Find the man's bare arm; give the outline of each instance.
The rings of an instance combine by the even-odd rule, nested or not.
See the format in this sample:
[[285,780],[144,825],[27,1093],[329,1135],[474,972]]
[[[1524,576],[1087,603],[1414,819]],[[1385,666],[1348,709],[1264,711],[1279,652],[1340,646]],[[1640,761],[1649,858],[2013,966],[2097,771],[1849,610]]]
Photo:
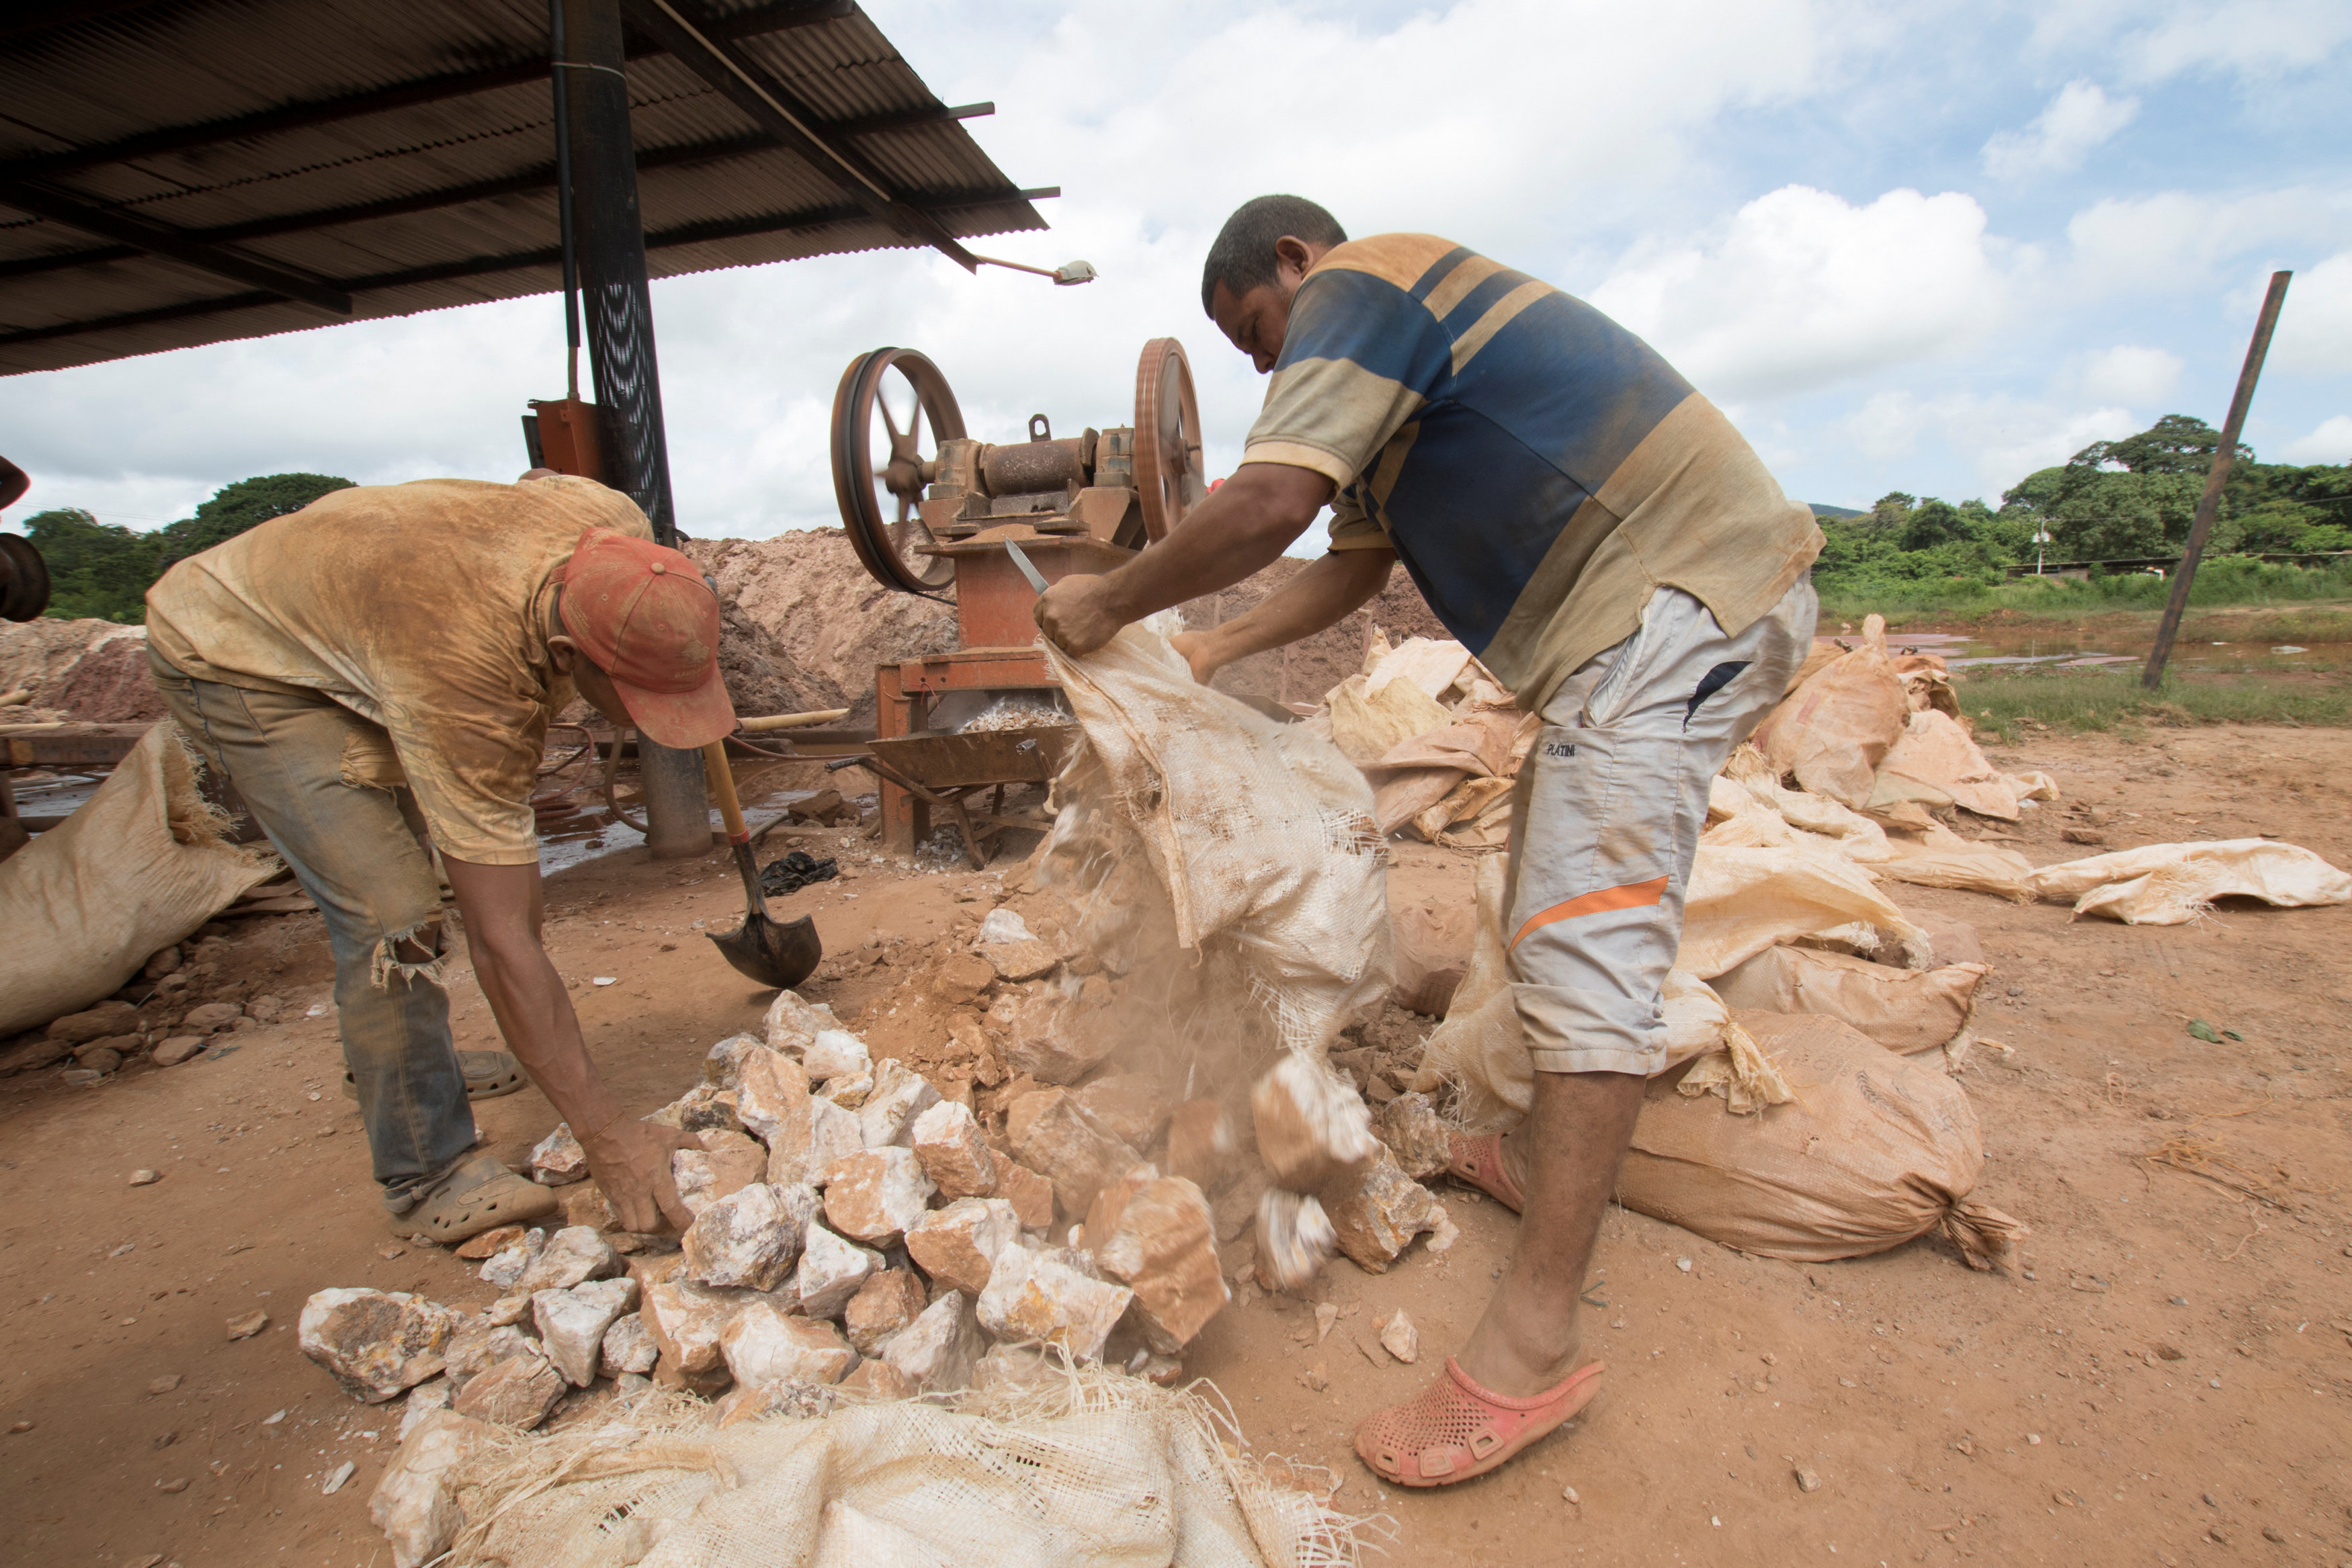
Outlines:
[[1335,488],[1328,478],[1315,471],[1283,464],[1245,464],[1189,514],[1166,538],[1116,570],[1099,577],[1070,577],[1053,585],[1037,603],[1037,622],[1058,645],[1074,653],[1087,654],[1109,641],[1121,627],[1161,610],[1238,583],[1270,563],[1310,525]]
[[1219,668],[1256,653],[1290,643],[1332,626],[1378,594],[1388,581],[1395,558],[1392,550],[1374,548],[1331,551],[1306,567],[1285,586],[1245,614],[1214,628],[1182,633],[1173,640],[1173,646],[1188,659],[1196,680],[1206,685]]
[[444,863],[464,922],[475,974],[509,1048],[583,1143],[593,1172],[626,1230],[657,1231],[665,1219],[682,1229],[692,1220],[677,1196],[671,1172],[671,1151],[700,1145],[675,1129],[630,1117],[604,1083],[586,1051],[575,1011],[541,939],[544,892],[537,864],[484,866],[444,856]]

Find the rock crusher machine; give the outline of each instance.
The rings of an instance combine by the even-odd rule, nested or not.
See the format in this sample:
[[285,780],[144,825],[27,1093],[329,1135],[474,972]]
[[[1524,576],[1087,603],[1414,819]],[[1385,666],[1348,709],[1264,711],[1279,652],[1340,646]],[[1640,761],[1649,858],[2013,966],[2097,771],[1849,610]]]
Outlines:
[[[844,525],[864,567],[884,587],[955,604],[960,644],[954,651],[877,666],[877,724],[869,765],[880,780],[881,841],[889,853],[908,854],[929,835],[935,807],[954,821],[974,866],[985,865],[985,841],[1005,827],[1044,827],[1043,814],[1006,815],[1007,789],[1048,781],[1060,768],[1072,731],[1064,725],[958,729],[1000,697],[1056,693],[1032,616],[1036,595],[1005,549],[1013,540],[1049,582],[1068,575],[1107,572],[1162,537],[1205,495],[1198,405],[1183,348],[1173,337],[1147,342],[1138,363],[1133,424],[1055,439],[1045,414],[1032,416],[1028,441],[993,444],[968,438],[955,397],[937,366],[913,350],[881,348],[853,360],[838,386],[831,426],[834,480]],[[971,798],[994,790],[985,810]]]

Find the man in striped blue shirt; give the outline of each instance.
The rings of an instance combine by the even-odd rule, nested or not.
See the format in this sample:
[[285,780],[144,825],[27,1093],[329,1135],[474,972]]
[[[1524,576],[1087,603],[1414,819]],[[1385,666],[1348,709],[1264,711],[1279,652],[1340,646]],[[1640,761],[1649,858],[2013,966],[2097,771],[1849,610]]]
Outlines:
[[1359,1456],[1390,1484],[1435,1487],[1491,1470],[1584,1407],[1601,1369],[1582,1358],[1577,1299],[1648,1077],[1665,1065],[1660,993],[1680,938],[1684,894],[1714,775],[1783,690],[1811,643],[1815,606],[1807,571],[1822,541],[1808,507],[1790,500],[1728,421],[1641,339],[1579,299],[1442,238],[1399,233],[1351,242],[1327,211],[1293,195],[1248,202],[1225,225],[1204,266],[1203,304],[1223,332],[1273,381],[1236,473],[1160,544],[1106,577],[1065,579],[1039,601],[1039,623],[1061,646],[1083,654],[1140,616],[1235,583],[1271,562],[1330,503],[1330,550],[1247,615],[1176,643],[1203,682],[1227,663],[1331,626],[1380,591],[1400,559],[1439,618],[1544,725],[1517,782],[1505,923],[1514,1003],[1535,1067],[1532,1108],[1508,1135],[1455,1141],[1452,1172],[1524,1214],[1513,1261],[1472,1336],[1431,1388],[1359,1427]]

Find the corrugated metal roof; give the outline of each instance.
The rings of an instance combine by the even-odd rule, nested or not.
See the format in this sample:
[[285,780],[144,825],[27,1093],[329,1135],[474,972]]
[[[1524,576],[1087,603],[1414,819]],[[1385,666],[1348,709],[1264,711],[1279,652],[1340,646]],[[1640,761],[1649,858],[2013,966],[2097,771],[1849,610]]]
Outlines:
[[[560,285],[545,0],[65,0],[43,20],[0,21],[0,371],[16,373],[552,290]],[[826,254],[926,244],[855,203],[834,170],[774,142],[748,114],[648,37],[632,32],[628,77],[649,271],[656,277]],[[819,133],[862,158],[895,198],[959,237],[1046,227],[1045,221],[863,13],[845,0],[667,0],[806,107]],[[270,287],[289,277],[351,298],[349,317]]]

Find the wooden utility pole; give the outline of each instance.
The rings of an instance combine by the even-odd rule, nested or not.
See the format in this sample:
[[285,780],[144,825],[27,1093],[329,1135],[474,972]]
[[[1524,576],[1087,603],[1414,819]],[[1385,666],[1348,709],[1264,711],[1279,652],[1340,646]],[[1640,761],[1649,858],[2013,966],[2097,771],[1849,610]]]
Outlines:
[[2174,575],[2168,602],[2141,678],[2144,690],[2158,690],[2187,605],[2193,578],[2212,528],[2243,423],[2292,275],[2288,270],[2273,272],[2188,538],[2182,559]]

